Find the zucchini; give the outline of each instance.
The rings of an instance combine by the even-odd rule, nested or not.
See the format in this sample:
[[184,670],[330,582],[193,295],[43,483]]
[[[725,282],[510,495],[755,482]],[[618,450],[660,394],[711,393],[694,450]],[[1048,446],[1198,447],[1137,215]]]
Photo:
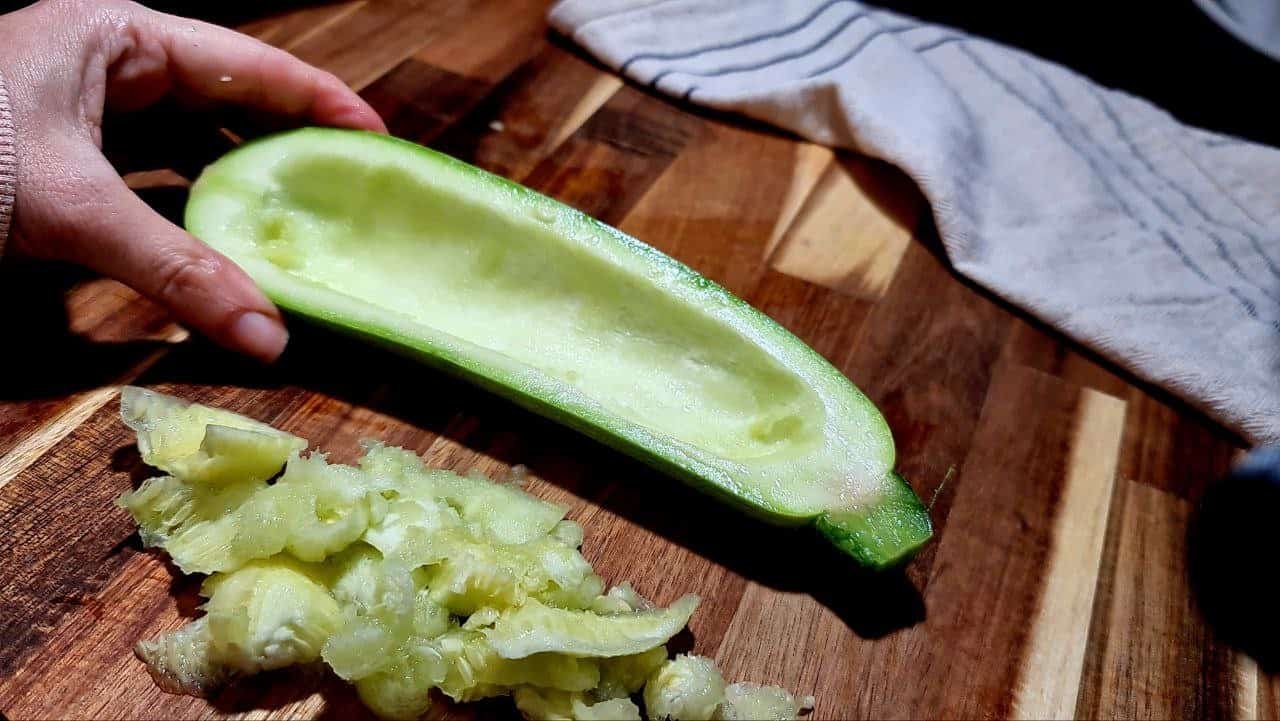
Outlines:
[[[201,586],[206,616],[134,648],[160,688],[175,693],[209,695],[234,678],[321,659],[339,676],[353,683],[361,700],[382,719],[418,719],[430,707],[433,688],[460,702],[511,694],[528,719],[639,719],[639,709],[629,698],[642,691],[652,696],[650,717],[709,718],[726,693],[720,672],[707,660],[684,657],[669,665],[665,643],[687,625],[699,599],[689,594],[665,609],[655,607],[625,582],[603,595],[604,583],[579,552],[583,527],[563,518],[565,510],[510,486],[427,468],[411,452],[368,440],[359,467],[328,463],[320,452],[304,457],[293,450],[274,485],[258,477],[277,444],[254,441],[217,447],[220,472],[211,477],[205,464],[176,463],[173,476],[156,476],[120,499],[137,521],[148,545],[161,545],[183,569],[213,572]],[[269,437],[277,431],[242,416],[127,386],[122,395],[122,417],[133,424],[146,458],[166,462],[188,459],[211,428],[242,429]],[[222,473],[236,467],[249,474],[237,479]],[[305,448],[307,442],[297,438],[286,445]]]
[[725,697],[725,682],[721,673],[712,661],[705,657],[682,654],[667,662],[651,675],[644,687],[644,698],[647,715],[652,719],[679,719],[683,721],[709,721],[714,718]]
[[551,652],[583,657],[617,657],[638,654],[664,644],[685,627],[701,600],[695,594],[687,594],[665,609],[655,609],[615,615],[601,615],[588,611],[579,611],[553,607],[532,600],[501,614],[491,629],[484,631],[484,635],[500,656],[511,659],[525,658],[538,653]]
[[240,264],[277,304],[318,322],[394,348],[469,380],[650,464],[765,520],[782,525],[814,525],[838,547],[873,569],[894,566],[907,558],[932,535],[928,511],[894,470],[895,451],[890,429],[869,399],[815,351],[759,311],[679,262],[632,237],[534,191],[408,141],[360,131],[307,128],[247,143],[208,167],[193,186],[185,217],[188,230]]

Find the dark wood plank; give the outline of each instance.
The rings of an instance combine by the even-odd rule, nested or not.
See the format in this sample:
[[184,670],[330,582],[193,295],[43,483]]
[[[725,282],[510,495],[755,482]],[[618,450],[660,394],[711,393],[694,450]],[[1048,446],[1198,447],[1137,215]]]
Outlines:
[[1135,388],[1130,388],[1124,459],[1121,470],[1123,476],[1192,501],[1198,500],[1207,484],[1223,476],[1240,452],[1236,440],[1215,423],[1201,416],[1189,413],[1185,406],[1177,406]]
[[1079,386],[1091,388],[1121,398],[1127,397],[1129,387],[1126,381],[1098,362],[1084,355],[1068,341],[1053,335],[1045,329],[1023,319],[1017,319],[1014,323],[1002,356],[1004,362],[1018,363],[1054,375]]
[[315,34],[325,31],[329,26],[342,20],[363,7],[370,0],[348,0],[344,2],[325,3],[294,9],[282,14],[253,20],[239,27],[240,31],[288,51],[306,41]]
[[1141,719],[1193,718],[1234,718],[1236,702],[1237,663],[1233,653],[1214,638],[1194,607],[1188,582],[1186,536],[1192,505],[1173,494],[1139,481],[1125,481],[1112,512],[1120,519],[1111,525],[1108,545],[1113,548],[1112,573],[1103,576],[1098,592],[1086,670],[1076,712],[1081,718],[1123,717]]
[[827,288],[781,273],[771,271],[764,274],[753,291],[746,297],[748,301],[799,337],[825,357],[840,370],[852,365],[858,346],[857,340],[864,322],[872,307],[869,303],[846,295],[833,293]]
[[[7,676],[16,672],[25,656],[39,648],[46,635],[64,614],[79,609],[81,600],[101,589],[119,566],[116,550],[133,532],[122,512],[112,507],[112,499],[127,487],[128,479],[111,469],[113,450],[126,444],[118,423],[104,421],[113,411],[105,408],[69,435],[54,454],[48,454],[0,489],[0,516],[10,537],[0,554],[6,572],[0,580],[0,636],[7,641],[0,650],[0,674]],[[4,694],[12,693],[13,685],[5,685]],[[0,708],[5,707],[5,698],[0,697]]]
[[897,468],[931,509],[937,541],[927,546],[907,570],[921,589],[927,584],[933,557],[945,535],[949,512],[995,364],[1006,340],[1012,320],[1008,314],[973,289],[958,282],[945,265],[922,244],[914,241],[905,253],[893,282],[866,320],[852,361],[845,372],[878,405],[894,432],[898,450]]
[[13,339],[23,339],[24,351],[7,356],[0,379],[0,457],[11,451],[31,435],[86,400],[86,393],[98,386],[134,376],[155,351],[183,335],[162,310],[115,282],[102,280],[84,281],[59,269],[10,264],[0,272],[0,301],[5,307],[25,309],[13,316],[7,329]]
[[492,89],[491,84],[430,65],[410,57],[362,91],[362,95],[383,118],[391,134],[422,144],[430,144],[435,137],[462,118],[485,98]]
[[[24,657],[37,649],[66,614],[83,612],[82,601],[98,592],[121,568],[128,543],[135,529],[127,514],[114,506],[114,499],[129,486],[131,470],[139,472],[130,434],[119,421],[116,402],[107,403],[61,441],[54,452],[46,453],[0,488],[0,517],[11,538],[0,554],[6,572],[0,579],[0,633],[7,641],[0,649],[0,670],[9,675],[20,666]],[[209,389],[185,389],[182,395],[196,401],[220,405],[273,422],[291,399],[248,390],[232,395]],[[4,708],[4,696],[13,692],[13,685],[0,689],[0,708]]]
[[1257,697],[1254,717],[1258,719],[1280,719],[1280,675],[1273,670],[1259,671],[1257,677]]
[[548,45],[504,80],[465,118],[433,142],[433,147],[493,172],[514,179],[522,179],[566,140],[621,87],[622,81],[558,46]]
[[50,631],[46,641],[24,661],[18,681],[3,685],[4,707],[13,718],[93,719],[98,718],[194,718],[208,712],[205,700],[164,694],[141,669],[131,650],[136,641],[177,627],[195,613],[197,579],[179,581],[159,558],[139,551],[132,545],[124,545],[110,559],[115,572],[102,587],[75,600],[78,608],[62,617]]
[[457,27],[476,4],[476,0],[370,0],[289,47],[291,52],[309,63],[328,69],[354,88],[361,89],[412,55],[436,37]]
[[703,121],[690,115],[676,111],[666,102],[628,86],[616,93],[550,156],[537,165],[524,180],[526,184],[609,224],[617,224],[686,146],[706,130]]
[[436,36],[415,55],[417,59],[445,70],[493,83],[498,82],[542,47],[546,30],[544,17],[551,4],[551,0],[484,0],[467,12],[465,25]]
[[[1065,517],[1064,503],[1071,482],[1082,482],[1072,469],[1081,460],[1072,450],[1081,441],[1082,423],[1090,419],[1078,388],[1041,373],[1012,366],[997,367],[973,440],[955,483],[957,489],[945,532],[939,541],[925,598],[927,621],[876,647],[872,669],[885,678],[901,678],[910,673],[917,681],[910,684],[890,684],[860,693],[859,708],[874,716],[969,718],[1002,718],[1011,716],[1020,699],[1019,684],[1022,674],[1039,675],[1030,665],[1045,599],[1042,594],[1055,561],[1053,546],[1064,524],[1096,525],[1100,532],[1105,522],[1105,505],[1101,505],[1102,518]],[[1090,607],[1085,603],[1074,642],[1083,650]],[[1070,643],[1055,651],[1063,656],[1038,662],[1060,665],[1071,652]],[[1114,419],[1113,447],[1119,448],[1119,417]],[[1114,474],[1114,456],[1104,474]]]

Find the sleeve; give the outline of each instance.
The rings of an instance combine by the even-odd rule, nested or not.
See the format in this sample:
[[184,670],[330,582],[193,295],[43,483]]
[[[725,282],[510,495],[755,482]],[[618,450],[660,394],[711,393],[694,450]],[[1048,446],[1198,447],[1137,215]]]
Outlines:
[[10,228],[15,199],[17,182],[17,161],[15,143],[15,131],[10,110],[8,94],[5,87],[3,75],[0,75],[0,256],[2,256]]

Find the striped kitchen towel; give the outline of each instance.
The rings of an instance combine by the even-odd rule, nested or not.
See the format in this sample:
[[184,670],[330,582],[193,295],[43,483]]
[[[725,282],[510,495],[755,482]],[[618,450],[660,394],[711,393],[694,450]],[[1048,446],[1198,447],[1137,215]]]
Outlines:
[[549,12],[552,26],[628,77],[676,98],[768,122],[820,143],[852,149],[894,164],[909,174],[926,194],[953,268],[1107,357],[1193,403],[1255,443],[1280,441],[1280,151],[1182,125],[1146,100],[1103,88],[1063,67],[985,40],[848,0],[563,0]]

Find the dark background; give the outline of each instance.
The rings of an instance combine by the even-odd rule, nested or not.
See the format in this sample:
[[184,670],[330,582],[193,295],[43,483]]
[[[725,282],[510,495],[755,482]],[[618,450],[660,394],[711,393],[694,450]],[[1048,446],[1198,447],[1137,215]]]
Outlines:
[[[879,0],[873,4],[931,21],[957,27],[1034,53],[1076,69],[1104,85],[1146,97],[1189,124],[1280,146],[1280,104],[1269,101],[1280,89],[1280,64],[1241,43],[1206,17],[1191,0],[1079,0],[1053,3],[982,0]],[[145,4],[164,10],[231,24],[310,3],[291,0],[268,2],[249,0],[153,0]],[[0,11],[27,4],[0,0]]]
[[[954,27],[1026,50],[1068,66],[1108,86],[1150,99],[1187,123],[1280,146],[1280,108],[1274,97],[1280,92],[1280,63],[1246,46],[1210,20],[1191,0],[1137,1],[1012,2],[924,0],[879,0],[876,5]],[[1254,0],[1261,3],[1279,0]]]

